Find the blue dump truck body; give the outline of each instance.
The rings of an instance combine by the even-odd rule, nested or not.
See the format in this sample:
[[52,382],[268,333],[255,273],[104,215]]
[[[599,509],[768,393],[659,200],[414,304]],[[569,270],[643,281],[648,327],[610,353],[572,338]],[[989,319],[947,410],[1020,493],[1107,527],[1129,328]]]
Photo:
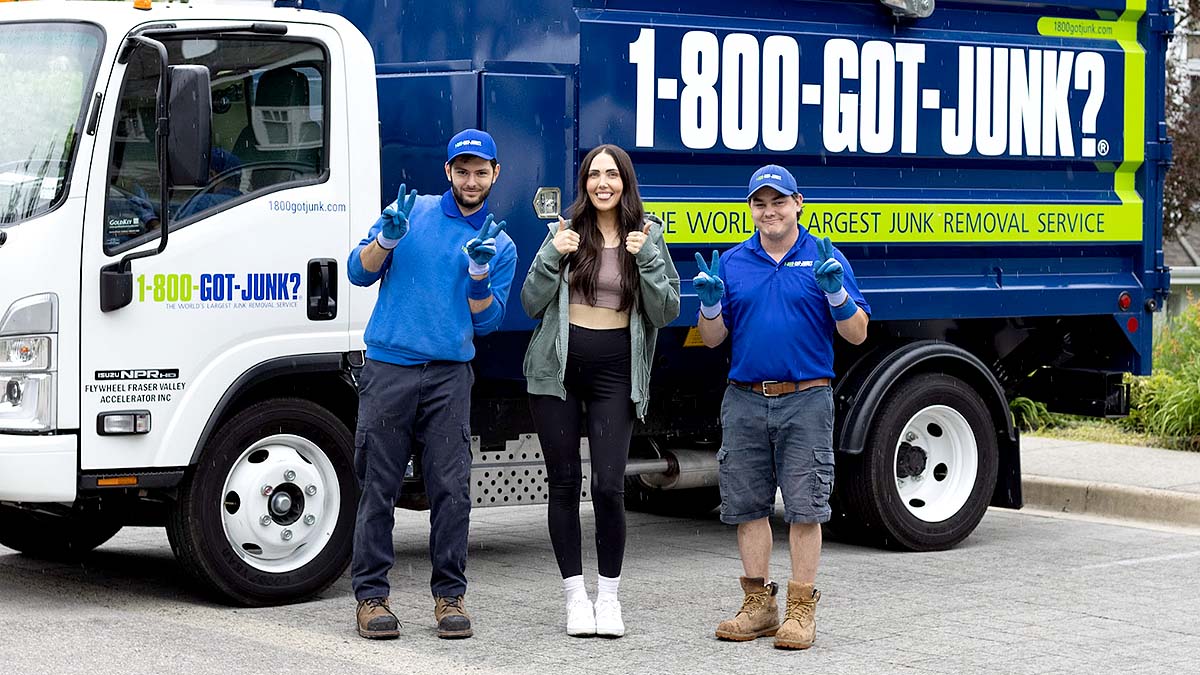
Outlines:
[[[521,370],[533,325],[518,302],[525,271],[547,232],[544,196],[556,189],[570,205],[581,158],[600,143],[620,144],[632,155],[646,208],[661,219],[683,286],[681,315],[658,334],[647,416],[635,429],[624,485],[628,507],[680,514],[712,512],[720,500],[716,477],[730,348],[705,349],[696,331],[695,254],[727,249],[754,235],[744,188],[755,168],[772,162],[790,168],[806,197],[801,225],[842,249],[872,309],[868,338],[859,346],[835,339],[835,480],[829,531],[840,538],[912,551],[952,548],[974,530],[990,506],[1021,507],[1020,442],[1008,405],[1023,394],[1059,411],[1109,418],[1129,412],[1127,375],[1150,373],[1153,320],[1170,284],[1162,253],[1162,185],[1171,154],[1164,113],[1166,45],[1174,24],[1167,0],[1104,0],[1053,2],[897,0],[456,0],[449,2],[279,0],[269,3],[52,3],[0,3],[0,50],[22,134],[0,135],[6,213],[0,213],[0,335],[18,348],[0,361],[0,544],[38,555],[77,555],[98,546],[127,524],[164,524],[182,568],[220,597],[248,605],[286,602],[314,595],[341,577],[350,561],[357,483],[353,472],[363,331],[376,293],[347,284],[345,257],[401,185],[441,194],[446,141],[466,126],[487,129],[497,140],[502,167],[488,209],[506,221],[521,258],[501,330],[476,340],[469,489],[473,506],[546,503],[548,491]],[[419,452],[398,505],[424,506]]]
[[[570,203],[578,161],[592,146],[614,142],[631,152],[647,209],[662,218],[683,284],[682,315],[661,335],[654,375],[655,406],[640,433],[650,444],[634,454],[663,455],[665,446],[712,449],[719,438],[717,411],[729,354],[697,346],[693,253],[729,247],[754,233],[743,195],[748,177],[760,164],[779,163],[794,171],[806,200],[802,225],[833,240],[849,259],[873,311],[869,340],[861,349],[839,343],[837,395],[840,502],[855,531],[910,549],[952,545],[973,528],[987,503],[1019,507],[1019,453],[1006,401],[1025,393],[1059,410],[1107,417],[1128,412],[1124,373],[1149,374],[1153,316],[1169,288],[1161,244],[1161,190],[1171,150],[1164,122],[1164,52],[1174,22],[1166,0],[1063,2],[939,2],[927,18],[900,17],[876,1],[534,2],[517,3],[321,3],[361,27],[377,57],[385,199],[402,183],[440,191],[445,139],[461,127],[480,126],[497,137],[503,168],[490,208],[507,220],[525,268],[546,233],[530,206],[537,187],[558,187]],[[884,419],[900,398],[921,400],[921,375],[950,376],[971,391],[987,417],[982,422],[950,402],[976,438],[957,457],[972,455],[974,490],[964,503],[924,516],[925,500],[906,497],[903,484],[918,468],[953,473],[958,469],[904,440],[924,418]],[[518,372],[532,322],[513,301],[501,332],[481,344],[475,426],[486,444],[531,431]]]

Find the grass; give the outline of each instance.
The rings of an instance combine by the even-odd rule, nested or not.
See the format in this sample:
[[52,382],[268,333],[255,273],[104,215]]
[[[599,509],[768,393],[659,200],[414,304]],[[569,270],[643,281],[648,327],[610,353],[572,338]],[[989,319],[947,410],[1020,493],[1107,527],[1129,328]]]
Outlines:
[[1186,439],[1164,437],[1127,428],[1115,420],[1066,416],[1062,416],[1070,419],[1058,426],[1028,430],[1024,433],[1051,438],[1113,444],[1186,450],[1200,450]]

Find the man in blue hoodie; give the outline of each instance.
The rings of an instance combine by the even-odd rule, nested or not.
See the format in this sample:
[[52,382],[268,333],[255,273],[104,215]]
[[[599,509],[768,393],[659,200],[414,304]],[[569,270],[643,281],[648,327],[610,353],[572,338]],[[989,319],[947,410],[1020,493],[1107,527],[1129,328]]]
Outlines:
[[359,378],[359,407],[356,440],[356,470],[362,492],[357,515],[351,579],[357,602],[357,631],[365,638],[391,638],[399,636],[399,624],[388,603],[388,573],[394,562],[393,540],[394,508],[410,458],[419,452],[431,511],[430,555],[433,568],[431,582],[439,638],[464,638],[472,636],[471,620],[463,605],[470,505],[470,394],[474,377],[469,363],[475,353],[473,337],[493,332],[502,321],[517,260],[515,245],[487,208],[487,197],[500,172],[494,140],[485,132],[468,128],[450,139],[445,170],[451,188],[441,196],[406,194],[402,184],[397,201],[389,205],[348,259],[349,281],[364,287],[380,282],[378,299],[365,331],[366,361]]

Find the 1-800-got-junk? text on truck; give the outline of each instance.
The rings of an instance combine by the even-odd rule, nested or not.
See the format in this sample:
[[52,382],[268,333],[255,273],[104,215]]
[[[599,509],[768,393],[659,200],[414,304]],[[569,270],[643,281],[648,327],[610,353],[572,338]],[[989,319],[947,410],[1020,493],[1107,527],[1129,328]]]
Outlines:
[[[1021,502],[1018,440],[1006,402],[1025,392],[1059,410],[1103,417],[1128,412],[1124,373],[1149,373],[1152,319],[1169,286],[1161,248],[1161,189],[1170,151],[1164,120],[1164,51],[1174,21],[1166,0],[1084,0],[1050,3],[901,0],[692,0],[557,0],[363,3],[344,1],[138,3],[42,1],[0,3],[0,343],[0,544],[34,555],[67,556],[97,547],[125,525],[163,525],[184,568],[232,603],[263,604],[307,598],[337,579],[348,562],[356,496],[352,467],[356,405],[354,377],[375,292],[347,284],[345,257],[401,183],[440,193],[445,140],[465,126],[486,129],[498,140],[504,172],[489,201],[528,264],[558,203],[567,203],[581,154],[603,141],[630,149],[649,210],[662,219],[684,284],[682,316],[659,336],[651,411],[635,439],[626,490],[631,506],[684,514],[714,508],[718,405],[729,353],[698,346],[693,253],[727,247],[752,235],[743,184],[754,168],[772,161],[793,169],[807,198],[801,224],[844,250],[875,313],[866,345],[837,347],[835,530],[847,538],[909,550],[950,548],[972,532],[989,504],[1017,508]],[[532,322],[517,309],[477,347],[471,496],[478,507],[545,502],[543,468],[519,371]],[[421,506],[419,461],[402,503]]]

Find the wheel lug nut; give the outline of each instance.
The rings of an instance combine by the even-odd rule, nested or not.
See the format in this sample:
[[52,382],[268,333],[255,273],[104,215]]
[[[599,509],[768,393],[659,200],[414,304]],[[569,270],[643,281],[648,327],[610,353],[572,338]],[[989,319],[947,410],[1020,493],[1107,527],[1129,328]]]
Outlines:
[[269,485],[264,485],[261,489],[261,494],[264,496],[269,496],[273,491],[273,487]]
[[305,516],[304,521],[306,525],[312,526],[316,521],[316,517],[311,514]]
[[296,475],[295,471],[291,470],[287,470],[284,474],[285,481],[292,481],[295,479]]
[[917,436],[914,432],[910,431],[905,434],[905,440],[909,442],[915,440]]
[[259,521],[262,526],[267,526],[271,524],[272,518],[268,515],[264,515],[260,517]]
[[317,487],[314,485],[308,485],[305,490],[305,493],[309,496],[314,496],[317,491]]
[[283,541],[289,541],[293,538],[293,534],[290,529],[286,529],[281,532],[281,537]]

